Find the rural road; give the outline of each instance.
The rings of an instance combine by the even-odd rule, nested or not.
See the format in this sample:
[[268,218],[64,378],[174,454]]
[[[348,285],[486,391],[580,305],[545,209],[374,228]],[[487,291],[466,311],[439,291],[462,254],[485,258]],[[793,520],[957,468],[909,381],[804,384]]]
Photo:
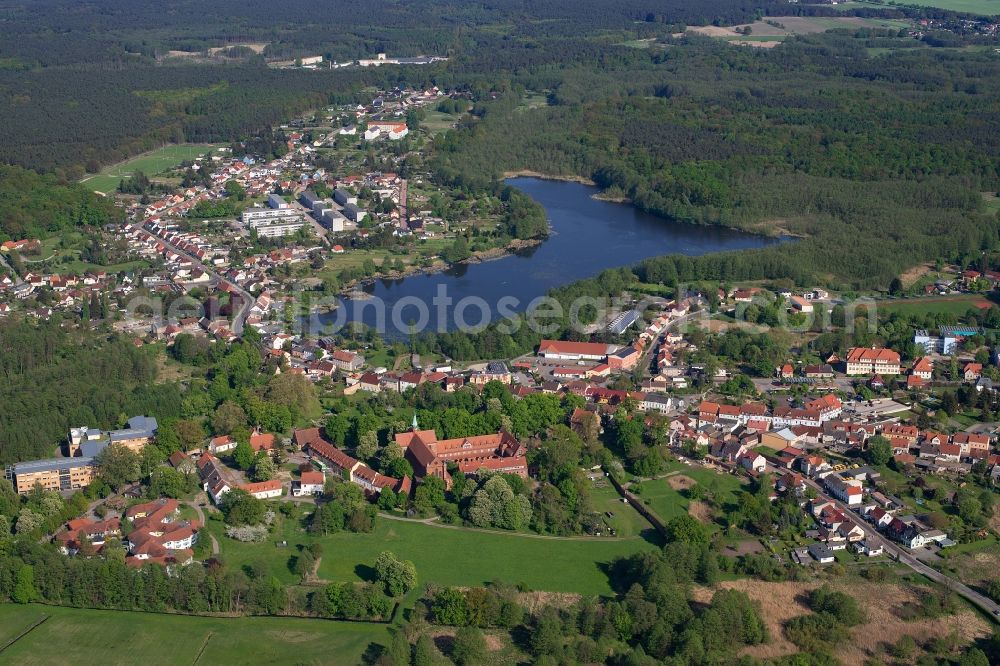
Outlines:
[[[651,375],[651,370],[654,350],[658,348],[667,334],[669,332],[676,327],[686,323],[699,315],[704,317],[704,313],[699,310],[699,312],[686,314],[667,323],[655,339],[650,342],[643,352],[640,360],[637,364],[637,367],[641,368],[644,377]],[[698,306],[704,306],[700,302]]]
[[[813,480],[807,478],[806,483],[816,491],[818,498],[835,503],[839,509],[852,518],[865,533],[866,538],[871,538],[882,544],[885,550],[893,555],[897,561],[907,565],[916,572],[948,588],[988,614],[994,622],[1000,622],[1000,605],[958,581],[921,562],[906,549],[887,539],[881,534],[857,512],[826,494],[821,486]],[[767,471],[780,474],[780,470],[769,465]]]

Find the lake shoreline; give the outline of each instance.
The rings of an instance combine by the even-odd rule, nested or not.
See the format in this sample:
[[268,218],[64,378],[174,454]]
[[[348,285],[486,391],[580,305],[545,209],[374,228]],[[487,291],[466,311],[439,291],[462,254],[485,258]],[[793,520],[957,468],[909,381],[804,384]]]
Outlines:
[[[393,271],[357,280],[347,284],[339,291],[338,295],[351,300],[363,300],[373,297],[362,290],[363,286],[369,286],[380,280],[400,280],[421,275],[431,275],[444,272],[456,266],[480,264],[505,258],[520,251],[540,245],[548,239],[548,235],[544,238],[530,239],[514,239],[503,246],[472,252],[468,258],[450,265],[442,260],[430,266],[408,266],[402,271]],[[320,311],[313,307],[314,312]]]
[[[359,321],[378,328],[388,337],[405,337],[405,327],[387,324],[386,313],[404,320],[421,304],[434,304],[442,289],[448,294],[445,306],[426,307],[421,313],[423,325],[431,330],[454,330],[457,317],[488,322],[509,312],[521,311],[554,288],[592,277],[605,269],[636,265],[647,258],[672,254],[695,256],[721,251],[746,250],[770,245],[777,239],[715,225],[695,225],[656,216],[629,205],[600,200],[598,187],[584,184],[575,178],[521,176],[506,182],[543,206],[551,231],[545,240],[513,241],[475,253],[464,261],[449,266],[438,260],[433,266],[416,267],[344,285],[343,291],[361,298],[382,300],[382,310],[348,305],[347,321]],[[404,279],[419,274],[427,275],[426,279]]]
[[541,180],[545,180],[577,183],[594,187],[598,185],[592,180],[585,177],[573,175],[567,175],[549,174],[526,169],[521,170],[509,171],[503,173],[502,177],[505,181],[512,178],[533,178]]
[[[575,183],[598,188],[598,192],[592,193],[591,198],[598,201],[636,206],[630,197],[624,194],[620,195],[609,195],[591,179],[581,176],[545,173],[528,169],[523,169],[503,172],[503,179],[520,178],[532,178],[549,181]],[[654,216],[685,224],[693,224],[697,226],[711,226],[778,239],[787,238],[806,238],[804,234],[792,232],[782,225],[783,220],[777,220],[778,224],[774,224],[769,220],[762,220],[756,227],[748,228],[734,226],[723,224],[701,224],[665,217],[649,211],[643,211]]]

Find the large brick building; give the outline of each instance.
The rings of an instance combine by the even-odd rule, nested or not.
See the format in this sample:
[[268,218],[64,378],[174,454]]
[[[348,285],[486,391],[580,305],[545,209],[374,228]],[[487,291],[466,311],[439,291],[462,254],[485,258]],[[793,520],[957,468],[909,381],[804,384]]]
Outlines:
[[873,347],[869,348],[858,347],[849,349],[846,361],[846,375],[897,375],[901,373],[900,361],[900,355],[891,349]]
[[395,440],[413,466],[416,477],[436,476],[443,479],[450,488],[451,480],[447,465],[454,464],[465,474],[476,474],[480,469],[515,474],[527,478],[526,448],[511,434],[503,430],[495,434],[438,440],[435,430],[420,430],[415,427],[412,431],[396,434]]

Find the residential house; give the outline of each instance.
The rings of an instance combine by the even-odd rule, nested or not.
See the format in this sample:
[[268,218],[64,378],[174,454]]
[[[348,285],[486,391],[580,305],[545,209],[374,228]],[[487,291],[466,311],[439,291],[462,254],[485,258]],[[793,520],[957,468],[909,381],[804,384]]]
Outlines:
[[269,451],[277,447],[277,441],[275,435],[270,433],[255,433],[250,436],[249,443],[252,448],[255,452],[265,451]]
[[361,354],[346,350],[336,350],[330,356],[328,360],[334,364],[340,370],[346,372],[355,372],[361,369],[365,363],[365,359]]
[[982,375],[983,366],[979,363],[970,362],[965,365],[963,369],[963,376],[965,381],[969,382],[973,382],[979,379]]
[[238,487],[257,499],[267,499],[279,497],[283,494],[283,487],[281,481],[277,479],[253,483],[247,483]]
[[915,360],[915,361],[911,369],[911,376],[914,376],[926,381],[932,380],[933,374],[933,364],[930,358],[926,356],[924,356]]
[[738,458],[739,465],[748,471],[754,474],[762,474],[766,469],[766,460],[761,454],[751,451],[747,451]]
[[291,495],[297,497],[321,494],[324,490],[325,484],[325,474],[321,471],[306,471],[301,473],[300,478],[292,482]]
[[857,507],[861,506],[863,495],[863,482],[856,480],[847,480],[836,474],[831,474],[824,477],[824,484],[827,489],[833,496],[846,504],[850,507]]
[[230,451],[236,448],[237,443],[231,435],[222,435],[212,438],[209,442],[207,449],[209,453],[216,455]]

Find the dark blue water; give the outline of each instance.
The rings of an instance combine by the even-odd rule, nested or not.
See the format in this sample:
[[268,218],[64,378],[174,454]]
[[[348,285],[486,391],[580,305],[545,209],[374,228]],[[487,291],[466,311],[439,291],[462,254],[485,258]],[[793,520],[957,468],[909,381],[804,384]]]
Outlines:
[[[374,299],[345,300],[340,310],[319,316],[322,324],[341,324],[345,321],[359,321],[379,329],[387,338],[405,336],[413,323],[418,330],[450,330],[455,328],[455,303],[473,296],[484,300],[492,320],[502,319],[505,313],[525,311],[531,301],[555,287],[596,275],[604,269],[632,265],[645,258],[669,254],[701,255],[706,253],[764,247],[776,240],[718,227],[689,225],[643,213],[630,205],[601,201],[591,197],[600,190],[583,184],[523,177],[506,181],[537,200],[546,210],[553,232],[541,245],[486,263],[456,266],[440,273],[414,276],[399,280],[377,280],[362,289]],[[467,305],[461,313],[468,326],[483,322],[483,303]],[[442,288],[452,304],[437,305],[433,300]]]

